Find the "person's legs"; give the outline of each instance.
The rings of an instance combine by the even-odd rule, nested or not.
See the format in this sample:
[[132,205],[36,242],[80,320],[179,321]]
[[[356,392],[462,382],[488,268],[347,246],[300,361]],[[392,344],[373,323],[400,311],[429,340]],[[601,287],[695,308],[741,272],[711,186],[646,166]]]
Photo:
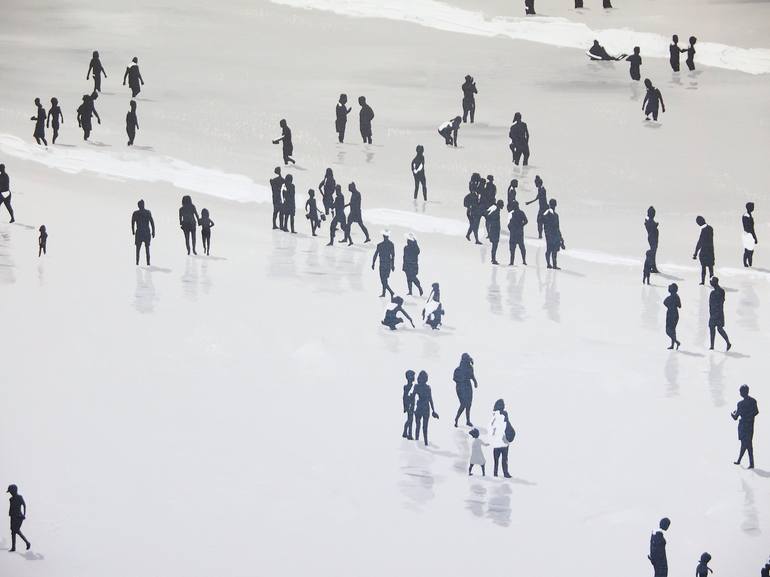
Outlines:
[[454,421],[454,426],[457,427],[458,425],[458,421],[460,417],[465,409],[465,403],[464,403],[461,398],[460,403]]
[[467,123],[468,116],[470,111],[469,104],[465,101],[462,102],[463,115],[462,119],[463,123]]
[[492,241],[492,251],[491,249],[492,264],[498,264],[496,258],[497,249],[499,242],[500,241]]
[[700,284],[703,285],[705,285],[706,270],[706,266],[705,265],[701,265],[701,280]]
[[7,197],[3,199],[0,203],[1,204],[5,205],[6,209],[7,209],[10,216],[10,223],[13,223],[15,220],[14,213],[11,202],[11,193],[9,192]]
[[422,418],[423,418],[421,414],[419,413],[415,413],[415,421],[414,425],[415,429],[415,436],[416,440],[420,441],[420,434]]
[[428,427],[430,415],[426,415],[424,419],[422,424],[423,430],[423,438],[425,446],[428,446],[429,442],[428,441]]
[[523,265],[527,265],[526,258],[526,249],[524,243],[523,238],[517,240],[517,244],[518,244],[522,260]]
[[145,248],[146,262],[147,266],[150,266],[150,246],[149,242],[145,242]]
[[475,119],[475,100],[470,106],[470,123],[474,123]]
[[522,165],[524,166],[528,166],[528,161],[530,154],[528,143],[526,143],[522,145],[523,157]]
[[521,147],[520,147],[517,142],[516,144],[512,144],[513,158],[513,163],[518,166],[519,164],[522,153]]
[[710,324],[709,326],[710,344],[710,349],[712,350],[714,349],[716,330],[714,326]]
[[508,457],[509,447],[507,446],[501,449],[502,463],[503,474],[505,478],[510,478],[508,467]]
[[273,206],[272,227],[274,230],[279,228],[276,219],[280,217],[280,205],[274,204]]
[[417,288],[420,296],[423,296],[423,290],[419,281],[419,280],[416,275],[413,275],[413,277],[412,281]]
[[190,255],[190,233],[189,229],[187,227],[183,228],[183,230],[184,235],[187,254]]
[[472,401],[469,400],[465,405],[465,409],[464,410],[466,418],[466,425],[473,427],[472,423],[470,419],[470,412],[472,404]]
[[190,229],[191,240],[192,250],[193,254],[197,255],[196,248],[196,232],[195,225],[192,225]]
[[555,249],[552,253],[552,262],[553,268],[559,270],[558,264],[557,263],[557,259],[558,251],[556,250]]
[[513,237],[509,238],[509,251],[510,255],[509,262],[509,266],[512,266],[514,264],[515,254],[516,244],[513,238],[511,238]]
[[728,349],[732,347],[731,346],[728,335],[722,326],[719,326],[715,328],[723,339],[724,339]]
[[482,472],[482,476],[485,476],[485,465],[481,465]]
[[750,251],[748,251],[748,266],[751,267],[753,266],[753,255],[754,251],[752,250]]
[[708,267],[709,279],[713,277],[714,275],[714,268],[713,263],[712,265],[708,265]]
[[496,478],[498,475],[498,469],[499,461],[501,454],[501,449],[496,447],[494,448],[493,449],[493,456],[494,462],[493,473]]
[[746,443],[747,445],[747,450],[749,458],[749,468],[752,469],[754,468],[754,464],[753,443],[753,439],[749,438]]
[[547,247],[545,253],[545,257],[547,265],[547,268],[553,268],[551,262],[551,256],[552,252],[550,248]]
[[289,220],[289,224],[291,232],[291,233],[295,233],[294,223],[295,217],[295,215],[293,211],[288,215]]
[[542,240],[543,232],[543,216],[542,212],[538,212],[537,218],[537,222],[538,238]]
[[745,267],[749,267],[749,257],[750,251],[746,249],[744,249],[743,258],[743,266]]
[[472,476],[472,470],[474,465],[472,464],[469,465],[468,474],[470,476]]

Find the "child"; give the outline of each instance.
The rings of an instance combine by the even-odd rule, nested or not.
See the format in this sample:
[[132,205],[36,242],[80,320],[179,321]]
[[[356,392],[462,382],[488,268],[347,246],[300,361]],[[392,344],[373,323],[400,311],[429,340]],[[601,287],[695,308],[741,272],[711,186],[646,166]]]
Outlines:
[[472,470],[474,465],[480,465],[482,472],[482,476],[485,476],[485,465],[486,461],[484,456],[482,446],[488,446],[489,444],[484,442],[479,438],[480,434],[478,428],[473,428],[468,434],[473,437],[469,469],[469,476],[473,475]]
[[700,557],[700,561],[696,569],[696,577],[708,577],[709,572],[714,573],[708,566],[708,562],[709,563],[712,557],[708,552],[704,552]]
[[58,134],[60,123],[60,119],[63,124],[63,115],[60,107],[58,103],[58,99],[54,97],[55,98],[51,98],[51,107],[48,113],[46,122],[48,126],[53,126],[53,132],[52,143],[55,144]]
[[687,54],[686,63],[687,66],[690,71],[694,71],[695,67],[694,58],[696,53],[695,46],[697,38],[692,35],[689,39],[689,45],[686,50]]
[[310,220],[312,236],[317,236],[316,231],[320,226],[321,222],[317,205],[317,202],[315,198],[315,193],[313,189],[309,189],[308,192],[309,197],[305,204],[306,218]]
[[47,234],[45,225],[41,225],[39,228],[39,257],[46,253],[46,247],[48,234]]
[[433,283],[431,292],[422,313],[425,324],[429,325],[433,330],[437,330],[442,324],[442,316],[446,313],[440,301],[440,290],[439,283]]
[[216,224],[210,218],[208,209],[203,208],[199,220],[199,224],[202,230],[201,234],[204,250],[204,252],[208,257],[210,249],[211,228]]
[[654,257],[652,249],[647,250],[643,267],[643,284],[650,285],[650,276],[654,268]]
[[403,388],[403,411],[407,416],[404,426],[402,436],[409,440],[413,440],[412,431],[412,426],[414,413],[415,395],[412,389],[415,377],[415,372],[412,370],[407,370],[405,374],[407,382]]
[[402,297],[394,296],[391,301],[391,304],[396,306],[389,306],[385,311],[385,316],[381,324],[388,327],[392,331],[396,330],[396,326],[404,322],[401,318],[398,317],[398,313],[400,313],[409,320],[413,328],[415,328],[413,321],[406,311],[402,307],[404,301]]

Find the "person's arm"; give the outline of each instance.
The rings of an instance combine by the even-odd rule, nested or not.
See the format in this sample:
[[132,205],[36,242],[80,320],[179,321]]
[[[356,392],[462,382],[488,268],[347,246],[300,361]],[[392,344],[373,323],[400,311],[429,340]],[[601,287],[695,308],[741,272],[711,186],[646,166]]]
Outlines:
[[59,109],[58,114],[59,114],[61,123],[63,124],[64,120],[63,113],[62,114],[61,109]]
[[93,112],[96,117],[99,124],[101,124],[100,116],[99,115],[95,108],[95,107],[92,106],[92,108]]
[[178,211],[178,216],[180,228],[182,226],[183,222],[183,209],[181,206]]
[[649,98],[649,90],[645,95],[642,105],[642,110],[645,110],[647,102],[648,102]]
[[753,219],[749,222],[751,222],[751,234],[756,245],[757,243],[758,245],[758,240],[756,235],[755,232],[755,228],[754,224]]
[[379,253],[379,246],[378,246],[375,251],[372,262],[372,270],[376,269],[375,268],[376,261],[378,257]]
[[155,236],[155,227],[154,220],[151,214],[148,210],[149,216],[149,220],[151,227],[151,233],[153,239]]
[[137,65],[137,74],[140,81],[143,86],[144,84],[144,82],[140,71]]
[[410,322],[413,328],[415,327],[413,320],[405,310],[400,306],[398,307],[400,311]]
[[196,222],[197,225],[200,221],[200,217],[196,207],[194,207],[194,214]]
[[662,95],[662,94],[659,89],[658,92],[658,96],[661,104],[662,110],[662,112],[666,113],[665,112],[665,106],[664,101]]
[[215,224],[213,220],[209,219],[209,227],[212,228],[216,225]]
[[106,70],[104,68],[102,64],[101,69],[102,74],[103,72],[104,78],[107,78]]
[[50,120],[53,113],[53,109],[50,109],[46,117],[46,126],[47,128],[50,127]]
[[89,64],[89,65],[86,78],[88,80],[93,69],[93,62],[92,60]]
[[530,136],[528,131],[528,127],[526,125],[524,129],[524,134],[525,142],[528,143],[529,141]]
[[731,413],[731,416],[733,420],[738,420],[739,416],[740,406],[740,401],[736,407],[736,410]]
[[131,225],[132,234],[133,236],[136,232],[136,215],[135,212],[132,216]]
[[701,234],[696,245],[695,251],[693,255],[693,259],[694,261],[697,257],[702,248],[702,236],[703,238],[702,232]]
[[523,220],[522,223],[522,227],[527,225],[528,224],[528,220],[525,213],[524,215],[522,212],[522,216]]
[[27,508],[26,504],[22,496],[19,496],[19,497],[21,501],[21,509],[22,517],[26,519]]
[[125,85],[129,74],[129,67],[127,67],[125,72],[124,75],[123,81],[123,85]]
[[438,419],[439,417],[435,409],[435,408],[432,396],[432,390],[429,394],[428,398],[429,404],[433,418],[434,418]]

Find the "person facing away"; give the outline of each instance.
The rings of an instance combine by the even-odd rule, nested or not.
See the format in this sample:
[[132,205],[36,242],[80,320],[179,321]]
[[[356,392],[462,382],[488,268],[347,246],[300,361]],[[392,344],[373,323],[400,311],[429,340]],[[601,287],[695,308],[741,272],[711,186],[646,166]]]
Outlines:
[[348,100],[347,95],[343,93],[340,96],[336,106],[335,115],[336,113],[335,127],[338,137],[339,143],[343,143],[346,129],[347,115],[351,112],[351,108],[347,107]]
[[447,146],[452,146],[457,147],[459,129],[462,119],[460,116],[456,116],[440,125],[437,132],[443,137]]
[[35,115],[29,119],[36,122],[33,136],[38,144],[42,143],[47,147],[47,142],[45,136],[45,131],[47,114],[38,97],[33,100],[37,110]]
[[317,187],[322,196],[322,202],[326,216],[327,214],[328,216],[334,205],[334,197],[336,182],[331,168],[327,168],[324,177]]
[[312,189],[308,189],[308,198],[306,201],[305,206],[306,218],[310,221],[311,227],[311,232],[312,236],[317,236],[316,231],[320,226],[321,223],[317,203],[315,196],[315,191]]
[[724,312],[725,292],[723,288],[719,285],[719,278],[713,277],[710,282],[712,290],[709,296],[709,318],[710,350],[714,349],[715,334],[717,331],[726,343],[726,350],[729,351],[732,345],[724,328],[725,322]]
[[712,557],[708,552],[704,552],[701,556],[698,564],[696,568],[696,577],[708,577],[709,573],[713,573],[713,571],[708,567],[708,563],[711,561]]
[[496,204],[490,207],[487,212],[487,222],[489,237],[492,246],[491,255],[491,261],[494,266],[499,264],[496,258],[500,238],[501,226],[501,212],[504,207],[504,204],[502,200],[497,200]]
[[442,318],[445,313],[441,302],[440,291],[440,287],[439,283],[433,283],[431,289],[430,293],[422,312],[422,317],[426,325],[430,326],[432,330],[438,330],[442,323]]
[[543,225],[546,242],[546,257],[547,267],[559,270],[557,263],[557,255],[560,249],[566,249],[565,244],[561,233],[559,216],[555,211],[557,204],[556,200],[552,198],[549,202],[549,208],[543,216]]
[[524,243],[524,228],[528,223],[526,215],[519,207],[518,201],[512,200],[508,223],[509,237],[509,247],[510,255],[509,266],[514,266],[516,248],[518,247],[521,255],[523,265],[527,266],[526,259],[526,249]]
[[10,179],[8,174],[6,173],[4,164],[0,164],[0,206],[4,205],[8,211],[10,218],[10,223],[15,222],[14,213],[11,203]]
[[630,75],[632,80],[639,81],[641,78],[640,72],[640,68],[642,63],[642,59],[640,55],[640,47],[636,46],[633,50],[633,54],[629,55],[626,59],[630,64]]
[[375,115],[373,110],[366,100],[365,96],[359,96],[358,101],[361,108],[359,113],[360,127],[360,132],[364,143],[372,144],[372,121]]
[[537,224],[538,230],[538,238],[542,240],[543,230],[543,218],[549,207],[549,204],[547,196],[547,191],[543,185],[543,182],[538,175],[535,180],[535,184],[537,189],[537,193],[535,198],[525,203],[527,205],[538,202]]
[[210,218],[210,214],[208,208],[203,208],[200,215],[199,224],[201,228],[201,236],[205,255],[210,255],[211,234],[211,230],[215,225],[214,221]]
[[653,86],[651,81],[648,77],[644,82],[646,89],[646,94],[642,106],[645,116],[645,120],[649,120],[649,116],[652,115],[654,121],[658,121],[659,110],[665,113],[665,105],[660,90]]
[[272,218],[272,226],[273,230],[279,229],[280,225],[282,204],[282,192],[284,181],[282,176],[280,167],[276,167],[274,170],[275,176],[269,180],[270,184],[272,196],[273,213]]
[[518,180],[514,178],[511,181],[507,190],[507,200],[506,209],[510,212],[512,209],[512,204],[516,199],[517,193],[517,189],[519,184]]
[[192,253],[197,255],[196,248],[196,229],[199,223],[200,218],[198,212],[189,195],[182,196],[181,206],[178,212],[180,227],[184,234],[185,243],[188,256],[192,247]]
[[128,136],[127,146],[133,146],[136,132],[139,129],[138,118],[136,113],[137,105],[136,101],[132,100],[130,102],[130,109],[126,115],[126,132]]
[[475,94],[477,94],[477,88],[474,80],[470,75],[466,75],[465,80],[461,87],[463,94],[462,102],[463,116],[462,120],[465,124],[468,120],[468,116],[470,116],[470,123],[474,123],[475,117],[475,110],[476,106],[475,99]]
[[384,318],[381,322],[381,324],[388,327],[392,331],[396,330],[397,325],[404,323],[403,319],[399,317],[399,313],[409,320],[413,328],[415,327],[413,320],[403,308],[403,298],[399,296],[395,296],[391,298],[391,305],[386,308]]
[[659,223],[655,221],[656,211],[654,207],[650,206],[647,211],[647,217],[644,223],[645,229],[647,233],[647,238],[649,247],[652,252],[651,259],[652,257],[652,273],[659,273],[656,262],[656,258],[659,240]]
[[288,165],[290,161],[294,165],[296,161],[292,158],[293,150],[292,133],[285,119],[281,119],[279,123],[282,133],[281,137],[272,141],[275,144],[282,143],[282,153],[284,164]]
[[671,342],[668,348],[671,351],[675,346],[678,351],[681,344],[677,339],[677,335],[676,331],[679,319],[679,310],[681,307],[681,300],[678,294],[678,285],[675,283],[671,283],[668,288],[669,295],[664,299],[663,303],[666,309],[666,314],[665,331]]
[[101,77],[107,78],[106,72],[100,60],[99,51],[93,51],[86,77],[87,81],[90,75],[93,75],[94,87],[93,92],[101,92]]
[[353,245],[352,236],[352,224],[358,224],[365,235],[365,244],[371,241],[368,231],[362,220],[362,211],[361,207],[362,197],[355,184],[355,182],[351,182],[348,188],[350,195],[349,210],[347,222],[348,224],[348,239],[349,245]]
[[483,451],[483,446],[489,446],[489,443],[483,442],[480,438],[480,434],[478,428],[473,428],[469,433],[473,440],[471,444],[471,453],[468,473],[470,477],[474,474],[472,472],[474,465],[480,466],[482,471],[482,476],[485,476],[485,468],[486,460]]
[[296,190],[293,181],[293,177],[290,173],[285,176],[282,194],[281,231],[289,232],[289,227],[292,234],[296,233],[294,226],[296,207],[296,200],[295,202]]
[[466,421],[466,425],[472,427],[473,425],[470,419],[470,411],[472,407],[473,395],[473,389],[478,387],[478,383],[475,377],[474,368],[474,362],[471,356],[467,353],[462,353],[459,365],[455,369],[453,375],[453,380],[455,383],[456,393],[459,403],[459,407],[456,414],[453,426],[458,427],[459,418],[465,413]]
[[514,164],[518,166],[523,155],[523,166],[527,166],[530,154],[529,143],[530,136],[528,130],[527,124],[522,120],[522,116],[520,112],[516,112],[514,116],[513,122],[509,130],[510,145],[509,146],[512,152],[512,159]]
[[408,291],[407,295],[413,295],[412,289],[413,285],[418,289],[420,297],[424,294],[417,276],[419,271],[419,260],[420,248],[413,233],[409,232],[406,236],[406,243],[403,250],[403,260],[402,269],[406,276]]
[[348,240],[349,233],[345,213],[345,199],[340,185],[335,185],[335,192],[336,194],[333,208],[334,216],[330,224],[330,240],[327,246],[331,246],[333,245],[337,227],[339,225],[344,235],[341,242],[344,242]]
[[413,388],[415,377],[415,372],[412,370],[407,370],[405,374],[406,383],[403,388],[403,394],[402,398],[403,408],[403,413],[406,414],[406,420],[403,427],[402,437],[413,441],[412,429],[414,416],[415,400],[415,396]]
[[58,99],[54,96],[51,100],[51,106],[48,112],[46,122],[46,127],[52,127],[53,129],[52,144],[55,144],[58,137],[60,123],[64,122],[63,114],[59,105]]
[[660,530],[652,533],[650,540],[650,545],[648,558],[653,566],[654,570],[654,577],[668,577],[668,570],[666,547],[667,543],[663,531],[667,531],[670,526],[671,522],[668,518],[663,518],[659,524]]
[[645,257],[643,265],[643,284],[650,285],[650,276],[652,272],[653,264],[653,254],[651,249],[648,249],[645,254]]
[[669,47],[670,57],[670,63],[671,67],[674,72],[680,72],[680,54],[687,51],[687,49],[681,49],[678,45],[679,40],[678,35],[674,34],[672,37],[672,42]]
[[47,241],[48,235],[45,224],[39,227],[39,239],[38,237],[39,254],[38,255],[39,257],[46,253],[47,247]]
[[22,524],[26,517],[27,508],[24,498],[19,494],[17,485],[12,484],[8,486],[7,493],[11,495],[9,502],[9,510],[11,537],[11,547],[8,552],[16,552],[16,539],[18,535],[24,542],[28,551],[31,546],[30,542],[21,531]]
[[494,467],[494,476],[498,477],[498,467],[501,460],[503,475],[506,478],[511,478],[508,468],[508,461],[509,441],[505,431],[509,425],[509,419],[507,411],[505,409],[505,404],[503,399],[498,399],[494,404],[492,417],[489,429],[489,435],[493,449]]
[[388,283],[388,279],[391,272],[395,270],[395,251],[393,243],[390,240],[390,231],[386,230],[383,233],[383,240],[377,245],[372,262],[372,270],[374,270],[378,257],[379,259],[379,273],[382,286],[382,291],[381,298],[385,296],[385,292],[388,291],[393,299],[394,293]]
[[92,97],[88,95],[83,95],[82,99],[82,103],[77,110],[77,116],[78,126],[82,128],[84,135],[84,140],[87,141],[92,130],[92,116],[96,116],[98,124],[102,124],[99,115],[95,108]]
[[428,373],[422,369],[418,375],[417,380],[417,384],[414,389],[415,397],[415,438],[419,442],[421,429],[422,429],[424,444],[428,447],[428,427],[430,417],[438,419],[439,415],[436,411],[432,396],[431,388],[428,384]]
[[735,411],[731,413],[732,419],[738,421],[738,436],[740,443],[740,450],[738,459],[733,464],[740,465],[744,454],[748,452],[749,462],[749,470],[754,468],[753,438],[754,430],[754,419],[759,414],[757,401],[749,395],[749,386],[744,384],[740,387],[739,392],[742,399],[738,403]]
[[127,79],[132,93],[132,98],[136,98],[140,92],[144,82],[139,69],[137,57],[133,57],[131,63],[128,65],[124,74],[123,83],[125,87]]
[[694,58],[696,53],[695,46],[697,38],[692,35],[689,39],[689,45],[686,51],[687,53],[686,64],[689,70],[694,72],[695,68]]
[[147,267],[150,265],[150,248],[151,238],[155,238],[155,225],[150,211],[146,209],[144,200],[138,201],[138,210],[134,211],[132,215],[132,233],[135,237],[136,259],[136,265],[139,266],[139,257],[142,244],[145,246],[146,260]]
[[745,204],[746,212],[742,217],[742,224],[743,230],[742,241],[744,249],[743,258],[743,263],[744,267],[753,267],[753,253],[758,242],[756,234],[753,213],[755,206],[753,202],[749,202]]
[[418,199],[418,192],[421,184],[422,188],[424,201],[427,201],[427,194],[425,170],[425,165],[424,148],[421,144],[416,147],[416,154],[411,163],[411,169],[414,179],[414,200]]
[[705,285],[706,273],[708,270],[709,278],[713,278],[715,261],[714,240],[714,235],[713,228],[707,224],[705,218],[701,216],[696,216],[696,223],[700,228],[700,233],[693,256],[693,260],[699,259],[701,266],[701,280],[700,285]]

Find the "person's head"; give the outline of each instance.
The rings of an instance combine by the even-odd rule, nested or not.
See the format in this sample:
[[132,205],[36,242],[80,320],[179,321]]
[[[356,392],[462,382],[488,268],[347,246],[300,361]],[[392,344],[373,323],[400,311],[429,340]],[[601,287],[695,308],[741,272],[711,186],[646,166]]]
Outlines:
[[691,45],[695,45],[697,41],[697,38],[693,36],[692,35],[689,39],[690,46]]
[[471,82],[472,81],[472,77],[470,75],[466,75],[465,78],[465,79],[467,82]]
[[40,100],[39,98],[35,98],[34,101],[35,105],[37,105],[38,107],[42,104],[40,104]]
[[285,181],[287,184],[291,184],[293,181],[293,177],[291,174],[287,174],[286,178],[285,176]]
[[479,173],[475,172],[474,172],[471,177],[471,182],[475,182],[479,180],[481,178]]
[[188,195],[184,195],[182,198],[181,203],[182,201],[182,206],[188,207],[193,204],[192,203],[191,197]]
[[462,119],[460,116],[456,116],[453,120],[453,124],[456,126],[459,126],[460,122],[461,124]]
[[669,518],[664,518],[660,520],[659,526],[662,530],[666,531],[670,526],[671,522]]
[[285,128],[287,125],[287,123],[285,119],[282,119],[279,121],[279,125],[283,128]]
[[4,164],[0,164],[0,173],[5,173],[5,166]]
[[519,209],[519,202],[515,200],[511,203],[512,212],[513,211],[518,211]]
[[522,120],[522,116],[520,112],[516,112],[514,116],[513,121],[514,123]]
[[471,356],[466,352],[461,355],[461,363],[466,364],[473,364],[473,360]]
[[427,384],[428,378],[428,374],[425,370],[421,370],[417,376],[417,380],[418,384]]
[[754,210],[755,206],[753,202],[749,202],[745,205],[748,213],[751,214]]
[[421,145],[417,145],[416,148],[416,153],[420,155],[422,155],[424,152],[424,147]]
[[639,46],[635,46],[633,50],[635,55],[639,55],[640,53],[640,48]]
[[143,210],[145,208],[145,204],[144,200],[139,200],[137,204],[138,208],[141,210]]
[[494,402],[493,411],[497,411],[501,412],[505,410],[505,404],[503,399],[498,399],[495,403]]
[[595,47],[599,47],[600,45],[598,40],[596,38],[593,42],[593,46]]
[[705,218],[699,215],[696,218],[696,223],[698,226],[702,226],[706,224]]
[[410,242],[414,243],[416,242],[416,238],[414,234],[411,232],[410,232],[406,234],[406,239],[408,243]]
[[274,172],[275,174],[280,176],[281,174],[281,168],[279,167],[275,167]]
[[415,377],[415,372],[411,369],[406,371],[405,375],[406,379],[410,383],[414,381]]
[[208,218],[210,213],[209,214],[209,210],[207,208],[203,208],[201,211],[201,217],[204,218]]
[[719,281],[718,277],[715,276],[710,279],[710,285],[715,288],[717,288],[719,285]]
[[97,51],[93,51],[92,54],[93,58],[99,58],[99,52]]
[[647,89],[650,89],[654,86],[649,78],[647,78],[644,80],[644,84]]
[[130,103],[130,109],[135,112],[137,107],[137,104],[135,100],[131,100]]
[[486,179],[488,181],[486,182],[493,183],[494,181],[494,176],[492,175],[488,175]]
[[431,286],[432,286],[432,290],[435,292],[440,290],[440,286],[438,282],[434,282]]
[[673,44],[677,44],[679,40],[678,34],[677,36],[675,33],[672,37],[672,40]]
[[543,181],[540,175],[536,175],[534,181],[536,187],[539,188],[543,185]]
[[671,283],[668,287],[668,292],[673,295],[678,293],[678,285],[675,283]]
[[348,189],[350,192],[356,191],[356,187],[355,182],[351,181],[349,184]]
[[132,61],[134,64],[138,64],[138,56],[137,58],[136,56],[132,58]]
[[58,104],[58,99],[56,97],[52,97],[50,101],[53,106],[57,106]]
[[340,195],[342,194],[341,184],[336,184],[335,187],[335,194],[339,196]]
[[647,215],[650,219],[654,219],[654,218],[656,215],[656,211],[654,207],[652,206],[650,206],[647,211]]
[[399,296],[395,296],[392,300],[397,306],[402,306],[404,301],[403,298]]
[[740,396],[744,398],[748,396],[749,392],[749,386],[745,384],[739,388],[739,392]]
[[474,428],[469,431],[469,435],[475,439],[478,439],[480,435],[479,430],[476,428]]
[[555,209],[557,205],[557,202],[555,198],[551,198],[549,201],[549,206],[551,209]]
[[308,194],[310,198],[314,198],[315,194],[315,191],[313,189],[309,189],[308,192]]
[[504,207],[504,203],[503,200],[498,200],[496,204],[497,208],[501,209]]
[[383,230],[382,235],[385,240],[389,239],[389,238],[391,235],[390,231],[386,229],[387,230]]
[[708,552],[704,552],[700,557],[700,563],[707,564],[711,561],[712,557]]
[[517,188],[519,184],[518,180],[515,178],[511,180],[510,186],[513,188]]
[[82,98],[82,100],[84,103],[89,101],[90,98],[89,95],[83,95]]
[[339,101],[340,103],[345,104],[347,103],[348,99],[347,95],[345,93],[341,93],[343,94],[340,94]]
[[358,101],[358,102],[362,107],[365,103],[366,105],[366,98],[363,96],[359,96]]
[[17,485],[13,484],[10,484],[7,489],[7,493],[12,494],[10,495],[15,496],[18,494],[18,490]]
[[39,228],[39,232],[43,233],[46,232],[46,227],[45,225],[41,225]]

